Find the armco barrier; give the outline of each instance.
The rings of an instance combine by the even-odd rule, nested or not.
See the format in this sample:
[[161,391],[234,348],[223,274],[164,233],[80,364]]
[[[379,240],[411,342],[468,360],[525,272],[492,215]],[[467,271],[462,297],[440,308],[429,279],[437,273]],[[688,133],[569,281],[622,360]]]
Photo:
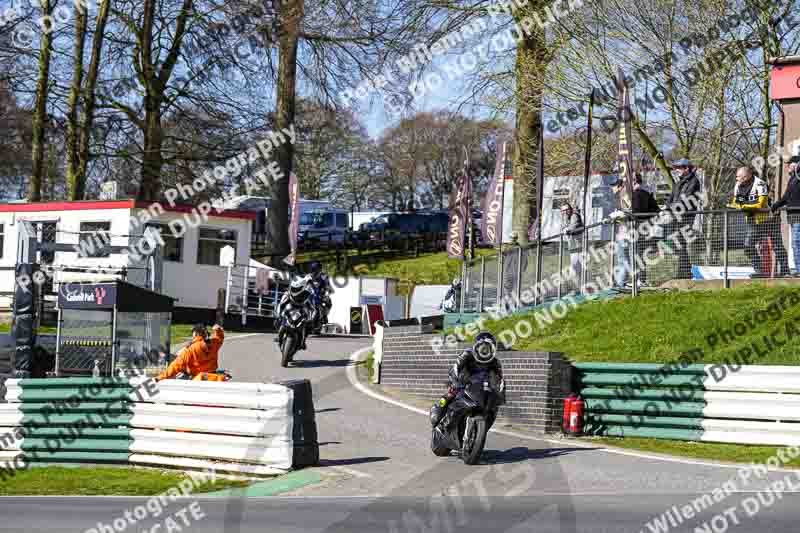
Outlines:
[[[536,432],[547,433],[557,431],[560,426],[563,409],[563,399],[568,391],[565,387],[565,371],[569,369],[558,353],[534,353],[502,351],[497,354],[502,364],[507,390],[507,404],[501,407],[498,417],[499,423],[523,426]],[[437,353],[431,345],[436,336],[423,333],[421,327],[384,328],[380,379],[382,386],[429,399],[436,399],[446,392],[448,385],[448,370],[467,344],[444,349]]]
[[581,394],[585,401],[585,431],[592,435],[627,437],[647,437],[696,441],[787,446],[800,444],[800,367],[786,366],[692,365],[682,367],[675,365],[608,363],[576,363],[582,385]]
[[7,379],[6,403],[0,404],[0,449],[5,449],[0,462],[24,454],[25,462],[64,463],[134,464],[160,466],[202,468],[248,474],[274,474],[294,468],[317,464],[319,455],[311,385],[306,379],[276,384],[167,380],[157,383],[143,378],[121,379],[69,378],[70,379]]

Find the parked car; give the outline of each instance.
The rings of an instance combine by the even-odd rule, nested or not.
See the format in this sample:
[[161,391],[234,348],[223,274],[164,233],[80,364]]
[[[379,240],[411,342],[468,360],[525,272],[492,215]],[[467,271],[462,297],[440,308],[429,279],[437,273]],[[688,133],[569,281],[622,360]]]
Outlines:
[[315,242],[336,242],[340,243],[345,241],[349,224],[347,210],[330,208],[325,210],[318,210],[308,211],[301,214],[299,224],[299,232],[298,241],[302,243]]

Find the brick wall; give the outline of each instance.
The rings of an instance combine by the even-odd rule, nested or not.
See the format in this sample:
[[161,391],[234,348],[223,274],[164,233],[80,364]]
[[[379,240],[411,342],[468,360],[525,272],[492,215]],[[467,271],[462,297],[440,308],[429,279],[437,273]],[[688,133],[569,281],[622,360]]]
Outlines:
[[[498,417],[500,421],[542,433],[559,432],[563,410],[563,399],[569,392],[568,363],[563,360],[560,353],[502,351],[497,354],[503,367],[507,391],[507,404],[501,407]],[[403,392],[431,400],[439,397],[446,391],[448,371],[456,358],[468,344],[442,350],[437,355],[432,346],[432,341],[438,337],[418,327],[384,329],[383,354],[381,373],[381,385]]]

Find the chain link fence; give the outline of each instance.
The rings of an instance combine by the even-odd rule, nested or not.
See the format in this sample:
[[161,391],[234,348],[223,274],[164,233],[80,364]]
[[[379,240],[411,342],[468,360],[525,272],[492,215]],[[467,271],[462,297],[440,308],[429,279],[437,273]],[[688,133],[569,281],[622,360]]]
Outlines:
[[728,288],[732,279],[774,278],[796,276],[798,264],[793,257],[800,257],[800,210],[786,210],[773,214],[768,209],[745,211],[729,209],[686,212],[674,216],[640,215],[589,225],[574,233],[555,235],[529,246],[506,248],[497,254],[470,261],[466,265],[465,312],[484,312],[506,302],[520,301],[524,307],[571,294],[589,294],[600,290],[619,289],[635,295],[650,288],[669,288],[675,280],[717,280]]

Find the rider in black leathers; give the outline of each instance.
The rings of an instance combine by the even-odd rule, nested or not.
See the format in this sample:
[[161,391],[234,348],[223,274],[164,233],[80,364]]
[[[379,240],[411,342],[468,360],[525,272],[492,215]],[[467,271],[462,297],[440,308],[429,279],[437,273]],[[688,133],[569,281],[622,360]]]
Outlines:
[[[498,383],[503,381],[502,367],[496,356],[497,346],[495,338],[488,331],[478,335],[472,348],[464,350],[450,369],[448,375],[450,387],[446,395],[441,398],[433,407],[430,414],[432,424],[435,428],[444,415],[446,418],[443,424],[445,430],[450,431],[461,419],[465,406],[458,398],[458,394],[470,383],[470,377],[478,367],[483,367],[489,370],[490,377]],[[493,417],[489,422],[490,428],[494,421]]]
[[311,263],[311,270],[310,277],[320,298],[319,307],[315,312],[320,314],[315,316],[313,321],[321,327],[327,323],[327,317],[332,305],[330,295],[332,288],[329,278],[322,269],[322,265],[318,262]]

